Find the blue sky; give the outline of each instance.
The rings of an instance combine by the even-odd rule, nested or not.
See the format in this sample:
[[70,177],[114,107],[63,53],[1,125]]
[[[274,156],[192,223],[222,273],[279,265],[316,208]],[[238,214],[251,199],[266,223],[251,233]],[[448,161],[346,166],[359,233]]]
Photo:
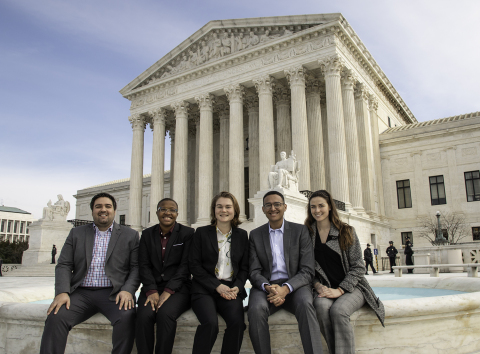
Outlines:
[[[130,103],[117,92],[198,29],[211,20],[252,17],[341,12],[360,37],[418,120],[422,121],[480,110],[480,44],[480,1],[408,1],[347,1],[265,0],[222,1],[86,0],[78,1],[56,0],[1,0],[0,8],[0,203],[30,211],[38,218],[49,199],[55,200],[60,192],[74,207],[75,201],[72,196],[79,189],[109,181],[129,177],[132,133],[128,120]],[[147,126],[145,137],[145,154],[144,173],[150,173],[152,134]],[[74,218],[73,206],[68,218]],[[167,157],[166,170],[170,163]]]

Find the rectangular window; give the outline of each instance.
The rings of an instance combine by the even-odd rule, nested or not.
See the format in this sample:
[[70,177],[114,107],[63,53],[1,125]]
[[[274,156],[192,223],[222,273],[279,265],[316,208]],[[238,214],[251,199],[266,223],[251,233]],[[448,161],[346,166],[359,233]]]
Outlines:
[[396,182],[397,186],[397,190],[398,206],[399,209],[407,208],[411,208],[412,206],[411,194],[410,187],[410,181],[408,180],[401,180],[403,181],[398,181]]
[[435,205],[446,204],[445,188],[443,175],[441,176],[437,176],[429,177],[430,188],[431,198],[431,205]]
[[467,202],[478,201],[480,201],[480,171],[472,171],[464,173],[465,177],[466,190],[467,198]]
[[120,215],[120,225],[125,225],[125,215]]
[[473,240],[476,241],[480,241],[480,227],[472,227],[472,232]]
[[20,233],[22,233],[23,235],[25,227],[25,222],[21,222],[20,229]]
[[6,221],[4,220],[2,220],[1,223],[1,227],[0,231],[1,230],[0,232],[5,232]]
[[8,221],[7,232],[11,232],[12,226],[12,221]]
[[14,226],[14,233],[17,233],[18,228],[19,224],[19,222],[17,221],[15,221]]
[[407,236],[409,238],[411,243],[413,244],[413,237],[412,232],[401,232],[402,245],[405,245],[406,243]]
[[29,234],[29,228],[28,228],[31,223],[32,222],[27,222],[27,225],[26,234]]

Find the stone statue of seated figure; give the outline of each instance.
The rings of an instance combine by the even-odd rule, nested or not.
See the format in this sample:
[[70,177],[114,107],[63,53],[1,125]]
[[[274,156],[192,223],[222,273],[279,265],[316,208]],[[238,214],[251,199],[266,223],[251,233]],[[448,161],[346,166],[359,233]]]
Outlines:
[[288,159],[285,151],[280,152],[281,160],[271,167],[271,171],[268,176],[270,189],[279,188],[283,188],[289,190],[293,192],[298,192],[298,183],[299,163],[296,159],[294,152],[292,151]]

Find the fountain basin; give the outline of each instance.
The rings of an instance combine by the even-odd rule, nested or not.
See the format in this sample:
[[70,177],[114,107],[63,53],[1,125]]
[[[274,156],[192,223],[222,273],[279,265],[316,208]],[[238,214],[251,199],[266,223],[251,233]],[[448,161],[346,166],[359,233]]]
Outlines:
[[[381,326],[374,313],[366,306],[353,314],[351,319],[355,332],[357,353],[470,353],[480,351],[480,279],[462,277],[448,278],[415,277],[409,278],[389,278],[381,276],[368,278],[372,287],[387,287],[441,289],[464,291],[465,294],[401,300],[384,301],[386,311],[385,328]],[[48,305],[6,302],[0,302],[0,354],[21,354],[38,352]],[[111,353],[111,325],[102,315],[98,314],[72,330],[69,337],[66,353]],[[294,316],[282,310],[269,318],[273,353],[303,353],[296,320]],[[193,312],[189,310],[179,318],[174,353],[190,353],[194,335],[198,322]],[[220,353],[222,334],[225,327],[224,321],[220,319],[220,333],[212,353]],[[254,353],[246,330],[241,353]]]

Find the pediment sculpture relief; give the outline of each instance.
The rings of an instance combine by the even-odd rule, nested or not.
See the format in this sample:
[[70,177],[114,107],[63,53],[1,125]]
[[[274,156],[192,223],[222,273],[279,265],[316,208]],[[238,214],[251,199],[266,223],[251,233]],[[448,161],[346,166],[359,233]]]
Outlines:
[[203,38],[198,45],[195,44],[182,53],[180,60],[176,59],[172,60],[162,69],[153,76],[143,82],[142,86],[174,75],[201,65],[208,62],[216,60],[237,52],[251,48],[259,44],[262,44],[277,38],[293,35],[294,31],[289,29],[290,26],[284,26],[285,28],[277,31],[274,35],[267,29],[262,33],[251,31],[247,33],[242,32],[236,33],[225,32],[221,33],[215,32]]

